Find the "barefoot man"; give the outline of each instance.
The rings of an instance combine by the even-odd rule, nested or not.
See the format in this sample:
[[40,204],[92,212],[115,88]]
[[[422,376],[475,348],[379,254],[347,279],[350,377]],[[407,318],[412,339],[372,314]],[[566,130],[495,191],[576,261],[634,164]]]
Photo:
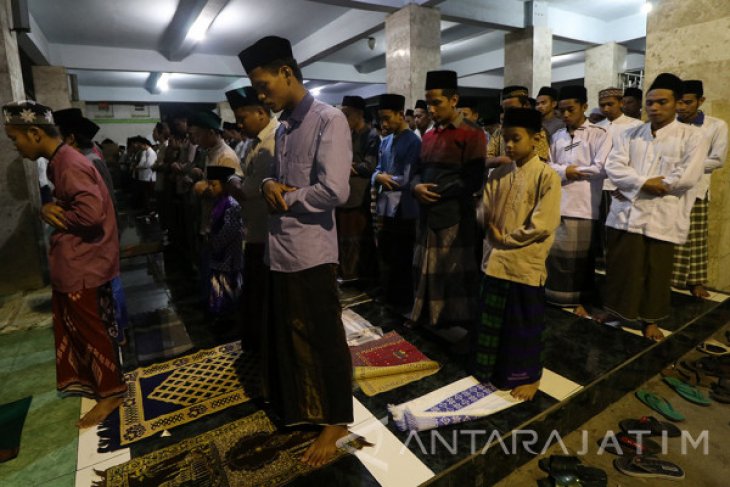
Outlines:
[[314,424],[323,426],[321,433],[302,457],[303,462],[313,467],[321,466],[335,455],[338,441],[348,434],[346,425],[353,421],[351,389],[352,365],[345,338],[336,284],[338,250],[335,209],[347,201],[352,157],[351,134],[346,118],[341,111],[315,99],[304,87],[301,73],[288,40],[277,37],[265,37],[241,52],[239,57],[261,101],[274,112],[283,111],[276,133],[276,156],[269,177],[264,179],[261,188],[271,212],[268,221],[267,262],[269,266],[269,313],[263,352],[266,375],[265,392],[287,425]]
[[82,429],[99,423],[120,405],[127,389],[122,375],[115,338],[117,333],[110,280],[119,274],[119,253],[118,234],[113,203],[100,174],[86,157],[62,141],[50,109],[31,101],[22,101],[3,106],[6,133],[22,156],[32,160],[42,157],[48,158],[48,177],[54,186],[53,201],[42,206],[41,218],[55,229],[50,238],[49,260],[52,294],[53,323],[56,347],[57,389],[63,393],[93,398],[98,402],[77,424]]

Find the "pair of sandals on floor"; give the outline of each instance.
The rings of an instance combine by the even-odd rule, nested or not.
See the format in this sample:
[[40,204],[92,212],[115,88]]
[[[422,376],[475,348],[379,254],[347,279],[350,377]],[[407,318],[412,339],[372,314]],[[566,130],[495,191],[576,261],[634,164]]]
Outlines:
[[[683,360],[661,371],[666,380],[671,377],[686,383],[690,387],[707,387],[711,398],[719,402],[726,404],[730,403],[730,354],[709,356],[694,360]],[[681,391],[677,390],[683,397],[687,398]],[[701,404],[702,402],[692,401]]]

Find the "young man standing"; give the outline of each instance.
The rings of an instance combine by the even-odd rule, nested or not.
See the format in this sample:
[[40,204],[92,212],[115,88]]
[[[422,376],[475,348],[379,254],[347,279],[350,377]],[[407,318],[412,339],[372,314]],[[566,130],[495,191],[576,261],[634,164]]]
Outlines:
[[536,108],[542,115],[542,125],[550,139],[557,131],[565,127],[564,123],[556,113],[558,94],[557,90],[547,86],[545,86],[540,88],[536,101]]
[[408,125],[408,127],[411,131],[415,131],[416,129],[415,118],[415,113],[413,109],[409,109],[405,111],[405,120]]
[[302,462],[312,466],[321,466],[335,455],[338,441],[347,435],[347,425],[353,421],[351,357],[346,342],[336,281],[338,254],[335,208],[347,202],[352,158],[351,135],[347,120],[341,111],[315,99],[303,85],[302,76],[288,40],[270,35],[240,52],[239,57],[261,101],[274,112],[283,111],[276,134],[276,159],[269,178],[263,181],[262,190],[270,209],[267,258],[270,267],[269,314],[263,355],[267,378],[265,392],[287,425],[306,423],[324,426],[319,436],[303,455]]
[[474,375],[480,380],[487,381],[502,389],[510,389],[513,397],[531,401],[537,391],[542,373],[542,334],[545,323],[545,299],[544,286],[547,272],[545,262],[554,238],[554,233],[560,222],[560,177],[536,156],[535,149],[540,140],[539,134],[542,129],[540,113],[535,110],[513,108],[505,112],[503,129],[507,155],[515,162],[501,165],[491,172],[484,189],[483,202],[484,225],[487,230],[484,245],[482,297],[482,316],[477,325],[473,358]]
[[479,103],[477,98],[473,97],[460,97],[457,107],[464,119],[469,121],[474,124],[478,124],[479,116],[480,116],[478,107]]
[[606,224],[608,228],[607,276],[604,292],[604,306],[607,311],[623,319],[642,321],[644,337],[657,341],[664,337],[656,322],[669,316],[674,246],[685,242],[689,228],[690,213],[696,196],[693,189],[702,177],[709,146],[704,137],[698,137],[698,129],[675,120],[677,103],[682,97],[682,81],[674,75],[662,72],[652,84],[646,97],[646,106],[649,122],[626,131],[617,136],[606,164],[606,172],[618,189],[612,202]]
[[426,132],[434,127],[434,122],[431,117],[428,108],[428,106],[425,100],[417,100],[414,112],[414,121],[416,126],[415,133],[421,139]]
[[436,126],[423,136],[421,156],[412,185],[412,190],[420,205],[420,218],[414,260],[416,277],[415,288],[415,299],[411,320],[416,323],[423,323],[432,327],[461,326],[471,329],[477,311],[477,263],[475,257],[476,232],[475,209],[473,194],[481,189],[483,178],[486,140],[482,129],[464,120],[456,108],[458,101],[457,74],[453,71],[432,71],[427,73],[426,96],[430,112]]
[[641,120],[643,92],[640,88],[629,87],[624,90],[621,106],[622,111],[626,116]]
[[395,94],[384,94],[379,98],[378,115],[383,131],[387,134],[381,144],[378,164],[373,175],[373,186],[376,191],[376,214],[383,220],[378,236],[378,248],[381,258],[381,277],[385,290],[385,299],[388,304],[399,308],[413,306],[413,282],[412,277],[413,255],[418,208],[410,189],[415,167],[420,159],[421,141],[409,128],[403,116],[405,97]]
[[560,90],[559,105],[566,127],[558,131],[552,138],[550,149],[551,153],[550,165],[562,179],[561,204],[561,222],[547,261],[548,275],[546,286],[546,297],[549,302],[562,306],[576,307],[575,313],[580,316],[588,316],[586,305],[591,304],[595,297],[594,275],[595,271],[596,233],[603,182],[605,175],[604,165],[612,146],[611,141],[604,129],[589,123],[585,116],[587,105],[587,93],[583,86],[574,85],[564,87]]
[[243,159],[243,178],[233,177],[228,181],[229,193],[241,203],[243,216],[245,235],[243,282],[240,319],[242,323],[242,345],[247,350],[260,351],[262,335],[265,326],[266,282],[267,267],[264,260],[266,242],[268,234],[268,206],[260,189],[264,179],[270,176],[275,160],[276,129],[279,125],[278,120],[271,116],[270,110],[259,100],[256,90],[250,86],[226,92],[227,99],[235,115],[238,127],[252,144]]
[[54,124],[51,109],[31,101],[8,104],[3,107],[6,133],[22,156],[32,160],[42,157],[49,159],[48,176],[54,186],[52,202],[45,203],[41,210],[41,218],[55,229],[50,239],[49,260],[52,294],[53,322],[56,345],[57,386],[59,392],[88,397],[97,401],[96,405],[77,422],[80,428],[91,427],[101,422],[121,404],[128,387],[122,377],[117,344],[114,339],[117,335],[110,281],[119,273],[119,243],[112,201],[99,173],[86,157],[63,142]]
[[710,148],[704,163],[704,173],[695,190],[695,199],[690,216],[690,223],[688,239],[686,243],[675,248],[674,265],[672,283],[675,287],[689,290],[693,296],[703,299],[710,296],[704,286],[707,281],[708,253],[708,218],[711,175],[713,171],[722,167],[727,156],[728,144],[728,128],[725,121],[706,115],[700,108],[705,100],[702,80],[688,80],[683,82],[683,97],[677,104],[677,114],[680,122],[698,127],[710,144]]
[[377,259],[370,206],[371,202],[370,192],[371,186],[371,178],[377,162],[380,138],[376,130],[372,129],[365,119],[366,104],[364,98],[357,96],[345,96],[342,101],[341,108],[347,119],[351,132],[353,157],[350,175],[350,194],[347,202],[336,210],[336,217],[340,259],[339,274],[344,280],[373,279],[377,276]]

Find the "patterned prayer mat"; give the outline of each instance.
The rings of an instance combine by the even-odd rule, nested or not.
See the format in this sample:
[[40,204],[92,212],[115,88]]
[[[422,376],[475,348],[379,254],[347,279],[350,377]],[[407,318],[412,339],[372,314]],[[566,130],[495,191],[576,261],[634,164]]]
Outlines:
[[440,368],[439,363],[431,360],[422,353],[414,346],[401,337],[397,332],[389,332],[380,339],[358,346],[350,348],[353,364],[354,378],[361,389],[366,395],[371,396],[394,389],[437,373]]
[[137,369],[124,375],[129,387],[126,398],[118,410],[107,418],[99,429],[100,443],[99,451],[110,451],[150,436],[250,400],[240,380],[255,377],[259,372],[257,363],[247,355],[242,354],[239,341],[229,344],[206,350],[166,362]]
[[[263,411],[259,411],[251,415],[211,431],[137,458],[98,474],[103,476],[103,480],[95,484],[100,487],[207,486],[215,487],[258,486],[270,487],[283,485],[314,470],[298,460],[319,433],[312,431],[292,431],[279,433]],[[340,450],[330,463],[345,455],[345,451]]]

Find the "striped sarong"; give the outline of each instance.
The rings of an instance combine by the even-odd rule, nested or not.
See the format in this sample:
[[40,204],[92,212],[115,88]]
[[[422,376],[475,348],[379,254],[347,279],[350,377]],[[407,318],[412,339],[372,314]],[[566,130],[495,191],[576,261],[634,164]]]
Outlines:
[[485,276],[482,283],[481,296],[482,309],[481,318],[477,326],[472,357],[473,375],[481,381],[489,381],[497,387],[503,389],[512,389],[518,386],[533,383],[542,377],[543,332],[545,325],[545,307],[544,288],[540,286],[530,286],[488,276]]
[[478,270],[474,252],[475,236],[474,220],[463,218],[461,222],[445,229],[433,230],[422,221],[418,227],[414,259],[414,279],[415,299],[411,316],[411,320],[433,326],[461,326],[472,327],[477,314]]
[[672,280],[672,285],[679,288],[685,288],[690,286],[706,284],[708,272],[708,223],[709,203],[706,196],[702,199],[696,199],[690,215],[690,226],[687,240],[685,244],[675,246],[674,261]]
[[589,303],[595,295],[595,242],[596,220],[562,217],[561,222],[555,234],[555,240],[546,263],[548,274],[545,290],[547,302],[561,306],[575,306]]

